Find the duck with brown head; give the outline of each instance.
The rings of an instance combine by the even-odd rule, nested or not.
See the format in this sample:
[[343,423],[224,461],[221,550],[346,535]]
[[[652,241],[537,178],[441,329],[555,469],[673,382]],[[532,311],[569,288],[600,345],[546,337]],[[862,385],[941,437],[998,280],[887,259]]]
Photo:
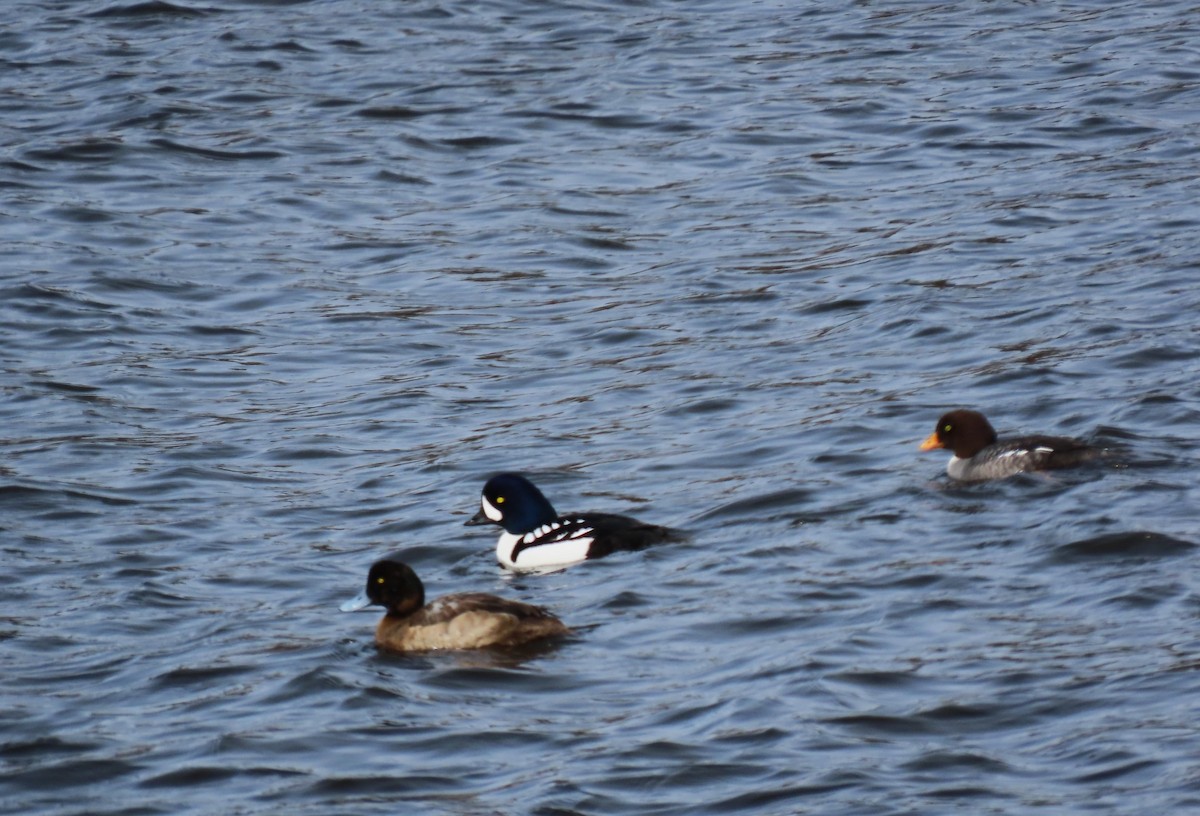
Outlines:
[[920,446],[920,450],[947,449],[953,454],[946,467],[949,476],[959,481],[979,481],[1003,478],[1019,473],[1073,467],[1103,457],[1104,451],[1072,438],[1041,435],[1032,435],[1000,440],[992,426],[981,412],[968,409],[956,409],[942,415],[934,431]]

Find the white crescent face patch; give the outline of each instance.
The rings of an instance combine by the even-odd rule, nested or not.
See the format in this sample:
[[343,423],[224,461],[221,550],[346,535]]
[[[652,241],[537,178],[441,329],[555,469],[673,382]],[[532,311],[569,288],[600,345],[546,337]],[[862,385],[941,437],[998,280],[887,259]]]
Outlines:
[[481,496],[481,508],[486,517],[492,521],[498,523],[502,520],[503,516],[502,512],[490,502],[486,496]]

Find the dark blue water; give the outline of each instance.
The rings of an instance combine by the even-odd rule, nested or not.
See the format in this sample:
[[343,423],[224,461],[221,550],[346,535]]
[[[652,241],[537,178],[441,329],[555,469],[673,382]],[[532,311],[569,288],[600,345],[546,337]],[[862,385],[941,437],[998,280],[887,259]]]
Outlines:
[[[72,2],[10,3],[0,36],[0,811],[24,814],[672,814],[1183,813],[1200,808],[1200,598],[1196,471],[1200,422],[1200,10],[1185,2],[1086,4],[539,2]],[[523,655],[386,656],[371,645],[374,615],[337,613],[376,557],[402,549],[433,593],[484,590],[548,606],[580,631],[569,643]],[[540,576],[507,577],[493,564],[494,535],[464,528],[486,475],[505,468],[531,473],[561,510],[606,509],[691,529],[692,542]],[[961,488],[946,481],[944,456],[915,450],[946,407],[981,407],[1001,430],[1072,434],[1129,450],[1120,466]]]

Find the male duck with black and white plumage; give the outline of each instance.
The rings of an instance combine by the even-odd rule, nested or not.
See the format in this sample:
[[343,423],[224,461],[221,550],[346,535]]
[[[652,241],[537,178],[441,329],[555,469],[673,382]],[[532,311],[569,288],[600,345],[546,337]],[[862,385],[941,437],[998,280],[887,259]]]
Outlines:
[[666,527],[647,523],[619,514],[591,512],[558,514],[539,489],[524,477],[513,473],[501,473],[489,479],[482,490],[479,511],[465,523],[471,525],[495,524],[504,528],[496,547],[497,559],[502,566],[515,571],[532,571],[562,567],[582,561],[603,557],[617,551],[636,551],[656,544],[683,540],[687,537],[683,532]]

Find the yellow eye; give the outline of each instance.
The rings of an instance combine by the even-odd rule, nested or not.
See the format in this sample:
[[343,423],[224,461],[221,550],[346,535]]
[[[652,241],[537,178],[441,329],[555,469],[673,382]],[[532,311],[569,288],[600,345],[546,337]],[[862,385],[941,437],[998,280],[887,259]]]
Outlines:
[[376,582],[377,584],[381,584],[385,583],[385,578],[381,577],[377,577]]
[[496,504],[503,504],[505,500],[503,496],[498,496],[496,499]]
[[943,428],[943,433],[948,433],[952,431],[952,427],[954,427],[950,424],[946,424]]

